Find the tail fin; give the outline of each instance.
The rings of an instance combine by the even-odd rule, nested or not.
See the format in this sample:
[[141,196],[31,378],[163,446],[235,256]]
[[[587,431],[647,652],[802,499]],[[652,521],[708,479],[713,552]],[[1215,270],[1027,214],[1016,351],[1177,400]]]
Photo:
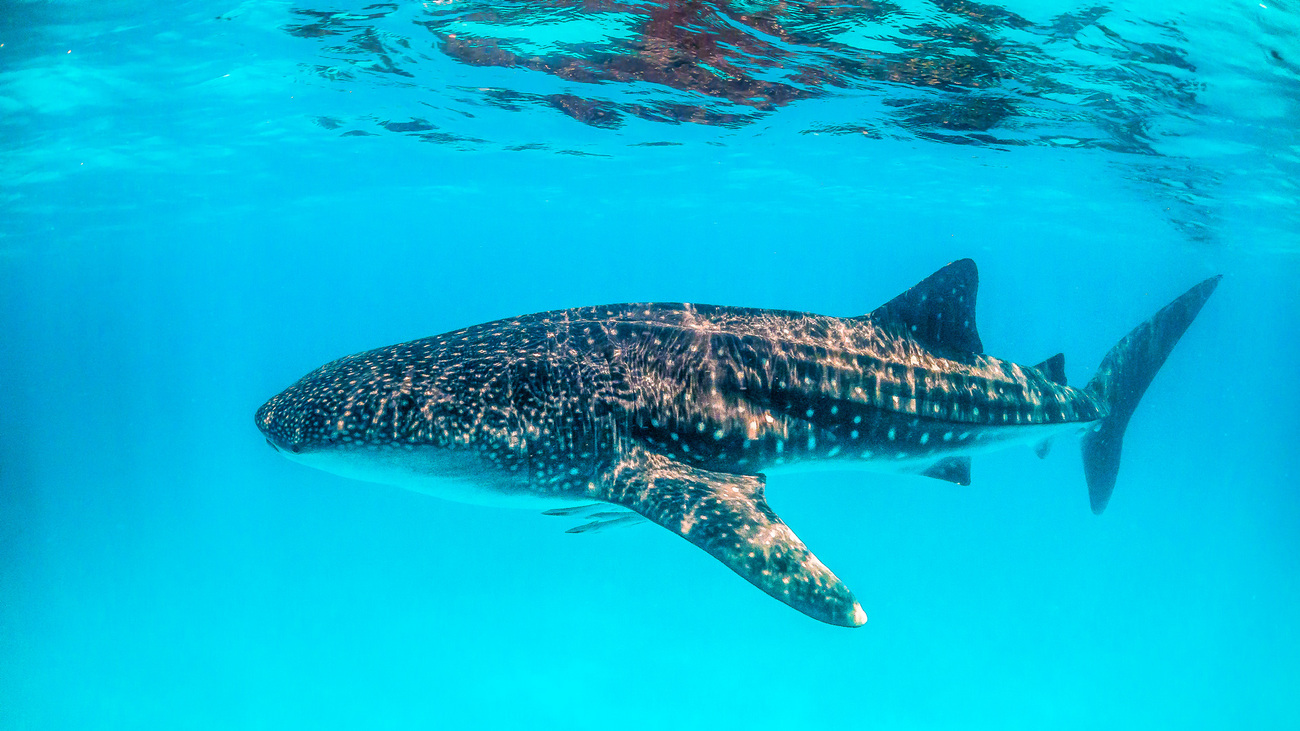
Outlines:
[[1108,413],[1096,430],[1085,435],[1082,446],[1084,467],[1092,511],[1097,515],[1103,512],[1109,500],[1116,481],[1125,429],[1140,399],[1174,347],[1215,289],[1222,276],[1215,276],[1193,287],[1132,331],[1108,352],[1086,389],[1108,407]]

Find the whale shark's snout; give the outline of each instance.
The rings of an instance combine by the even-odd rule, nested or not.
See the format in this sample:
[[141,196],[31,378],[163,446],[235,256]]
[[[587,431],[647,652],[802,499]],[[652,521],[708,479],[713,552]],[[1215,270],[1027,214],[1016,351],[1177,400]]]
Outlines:
[[301,425],[301,413],[295,414],[284,406],[284,392],[264,403],[255,414],[255,423],[265,438],[269,446],[278,451],[290,454],[297,454],[303,452],[305,431]]
[[350,434],[354,425],[345,406],[340,405],[337,398],[313,388],[304,379],[271,398],[255,412],[255,423],[272,447],[287,455],[296,455],[319,450],[336,445],[343,441],[351,441]]
[[365,451],[424,448],[444,446],[446,428],[437,429],[445,411],[431,398],[429,390],[413,384],[390,370],[375,367],[376,357],[369,352],[339,359],[314,370],[264,403],[253,415],[256,425],[271,446],[289,458],[331,455],[342,457]]

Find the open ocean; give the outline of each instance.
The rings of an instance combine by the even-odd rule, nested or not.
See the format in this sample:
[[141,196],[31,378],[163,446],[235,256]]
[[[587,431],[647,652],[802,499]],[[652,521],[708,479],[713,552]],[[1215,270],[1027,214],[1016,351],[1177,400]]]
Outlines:
[[[313,0],[147,3],[136,0],[0,0],[0,729],[1300,729],[1300,7],[1295,1],[1111,3],[1023,0],[996,5],[960,0],[615,0],[364,2]],[[871,620],[857,630],[818,623],[765,596],[697,548],[651,523],[571,536],[572,519],[462,504],[306,469],[269,450],[251,417],[260,404],[314,367],[340,356],[522,313],[612,302],[685,301],[859,316],[964,256],[980,265],[979,327],[987,353],[1028,365],[1063,350],[1071,384],[1084,384],[1115,341],[1191,285],[1217,273],[1225,278],[1151,386],[1128,429],[1118,487],[1104,516],[1091,514],[1076,440],[1061,440],[1044,461],[1019,448],[975,459],[970,487],[921,477],[830,471],[772,477],[771,506],[854,591]]]

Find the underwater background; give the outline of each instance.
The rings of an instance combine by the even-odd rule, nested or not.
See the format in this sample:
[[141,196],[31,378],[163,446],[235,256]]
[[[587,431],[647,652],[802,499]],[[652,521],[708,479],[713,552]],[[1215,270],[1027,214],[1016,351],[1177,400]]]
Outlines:
[[[944,0],[422,2],[7,0],[0,4],[0,729],[277,728],[1300,729],[1300,352],[1300,8],[1293,2],[976,2]],[[567,519],[456,503],[304,469],[269,450],[251,420],[260,403],[321,363],[354,352],[521,313],[618,301],[686,301],[862,315],[952,260],[970,256],[980,264],[979,327],[988,353],[1028,365],[1063,350],[1071,383],[1084,383],[1111,344],[1192,284],[1220,272],[1226,278],[1152,385],[1130,425],[1116,492],[1104,516],[1090,514],[1077,445],[1062,439],[1045,461],[1018,449],[977,458],[970,487],[922,478],[827,471],[772,479],[771,506],[856,593],[871,620],[857,631],[820,624],[765,596],[701,551],[651,524],[573,536]]]

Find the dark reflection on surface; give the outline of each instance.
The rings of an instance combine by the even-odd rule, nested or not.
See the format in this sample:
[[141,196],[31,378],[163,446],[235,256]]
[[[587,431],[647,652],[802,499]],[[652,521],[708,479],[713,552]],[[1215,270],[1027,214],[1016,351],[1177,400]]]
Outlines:
[[[295,37],[321,39],[338,64],[314,66],[315,73],[342,82],[365,74],[394,76],[397,83],[456,91],[461,114],[478,105],[511,111],[547,107],[595,128],[617,129],[632,119],[738,128],[802,100],[860,98],[876,112],[836,112],[843,118],[819,119],[807,131],[921,138],[964,144],[1046,144],[1152,154],[1151,117],[1179,113],[1194,104],[1192,67],[1177,45],[1178,29],[1129,21],[1116,24],[1154,42],[1132,40],[1105,23],[1111,11],[1097,6],[1037,24],[1003,8],[965,0],[937,0],[927,3],[862,0],[815,0],[811,2],[707,2],[703,0],[502,2],[473,0],[404,6],[377,3],[355,12],[295,9],[301,22],[285,27]],[[464,68],[496,70],[491,84],[455,87],[421,67],[449,60]],[[416,119],[381,123],[387,130],[428,135],[433,124]]]

